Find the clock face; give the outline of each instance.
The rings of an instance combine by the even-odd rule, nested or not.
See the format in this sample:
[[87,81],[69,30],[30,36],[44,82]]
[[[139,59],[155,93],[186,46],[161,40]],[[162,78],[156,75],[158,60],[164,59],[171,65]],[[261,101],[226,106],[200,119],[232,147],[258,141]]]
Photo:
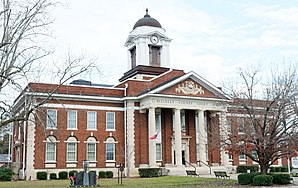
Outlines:
[[157,44],[159,40],[159,39],[156,35],[152,35],[150,38],[150,41],[155,44]]

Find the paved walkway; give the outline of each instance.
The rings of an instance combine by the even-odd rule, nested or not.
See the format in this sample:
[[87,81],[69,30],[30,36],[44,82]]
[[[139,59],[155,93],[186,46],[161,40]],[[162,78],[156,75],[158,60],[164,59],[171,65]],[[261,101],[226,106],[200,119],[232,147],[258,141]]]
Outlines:
[[[294,184],[284,185],[269,186],[271,187],[269,188],[275,188],[273,187],[279,188],[283,187],[292,188],[298,188],[298,177],[292,177],[294,181]],[[205,174],[201,175],[200,173],[199,177],[206,178],[214,178],[216,177],[212,174],[213,175]],[[238,174],[227,174],[230,175],[230,178],[236,180],[237,180],[237,178]],[[260,188],[268,188],[268,186],[251,186],[255,188],[257,187]]]

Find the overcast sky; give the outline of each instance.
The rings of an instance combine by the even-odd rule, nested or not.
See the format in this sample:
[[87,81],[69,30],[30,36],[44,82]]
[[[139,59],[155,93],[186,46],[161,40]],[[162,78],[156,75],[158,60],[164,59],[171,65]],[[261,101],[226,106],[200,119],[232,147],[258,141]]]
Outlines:
[[54,16],[56,20],[53,26],[55,39],[54,44],[57,56],[62,55],[70,48],[73,53],[83,53],[97,58],[97,62],[101,67],[103,75],[91,74],[83,78],[97,83],[117,84],[119,79],[127,70],[127,50],[124,44],[136,21],[144,16],[146,7],[148,7],[150,16],[158,20],[166,31],[166,35],[173,40],[170,45],[171,67],[185,70],[185,72],[194,71],[216,85],[218,85],[229,76],[233,75],[238,68],[250,65],[261,65],[263,72],[270,71],[270,65],[284,62],[297,62],[298,56],[298,4],[296,0],[288,0],[284,1],[276,0],[207,0],[132,0],[68,0],[67,7],[55,9]]

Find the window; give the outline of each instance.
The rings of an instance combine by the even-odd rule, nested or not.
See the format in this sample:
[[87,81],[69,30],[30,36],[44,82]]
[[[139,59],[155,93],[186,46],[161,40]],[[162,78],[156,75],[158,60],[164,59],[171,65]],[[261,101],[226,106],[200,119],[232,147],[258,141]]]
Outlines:
[[53,136],[49,136],[46,141],[46,155],[45,153],[46,157],[44,158],[46,158],[46,162],[56,162],[56,145],[57,141],[55,137]]
[[114,162],[115,160],[115,144],[118,143],[111,135],[110,137],[108,137],[104,143],[106,144],[106,161],[110,162],[108,161],[110,161]]
[[233,160],[233,155],[230,153],[228,153],[228,158],[229,160]]
[[257,159],[258,157],[257,151],[253,150],[252,153],[252,155],[253,159]]
[[130,49],[131,61],[131,68],[134,68],[136,65],[136,47],[134,47]]
[[106,130],[115,130],[115,113],[113,112],[106,112]]
[[77,145],[76,143],[67,143],[67,161],[76,161],[76,157]]
[[227,133],[230,134],[232,133],[232,129],[231,120],[229,119],[227,119]]
[[239,156],[239,160],[246,160],[246,156],[244,154],[240,154]]
[[185,111],[183,110],[181,110],[180,116],[181,126],[181,130],[184,134],[186,132],[185,119]]
[[162,159],[162,150],[161,143],[157,143],[156,146],[156,159],[157,161],[161,161]]
[[160,47],[158,46],[149,46],[149,63],[150,61],[149,65],[151,66],[155,66],[160,67]]
[[68,129],[77,129],[77,111],[73,110],[69,110],[71,111],[68,111]]
[[87,160],[90,161],[96,161],[96,143],[87,143]]
[[77,162],[77,143],[79,143],[75,137],[72,136],[68,138],[66,142],[67,142],[66,161],[69,162]]
[[57,128],[57,110],[49,109],[47,111],[47,121],[46,128],[49,129],[53,129]]
[[97,124],[96,119],[97,121],[96,114],[98,113],[94,112],[87,112],[87,129],[92,130],[96,130],[97,128]]
[[238,133],[241,134],[245,133],[244,124],[244,119],[243,118],[239,118],[237,119],[238,127]]
[[115,150],[115,144],[111,143],[107,143],[106,146],[106,158],[107,162],[109,160],[115,160],[114,156]]

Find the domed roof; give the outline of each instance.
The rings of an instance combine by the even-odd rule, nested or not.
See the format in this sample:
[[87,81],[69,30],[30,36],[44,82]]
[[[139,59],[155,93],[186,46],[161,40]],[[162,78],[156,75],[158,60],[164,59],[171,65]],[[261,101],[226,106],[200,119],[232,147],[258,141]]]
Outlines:
[[143,26],[148,26],[157,27],[161,28],[161,24],[155,19],[150,17],[150,15],[148,13],[148,9],[146,9],[146,15],[144,15],[144,18],[139,19],[135,24],[133,28],[134,30],[136,27]]

